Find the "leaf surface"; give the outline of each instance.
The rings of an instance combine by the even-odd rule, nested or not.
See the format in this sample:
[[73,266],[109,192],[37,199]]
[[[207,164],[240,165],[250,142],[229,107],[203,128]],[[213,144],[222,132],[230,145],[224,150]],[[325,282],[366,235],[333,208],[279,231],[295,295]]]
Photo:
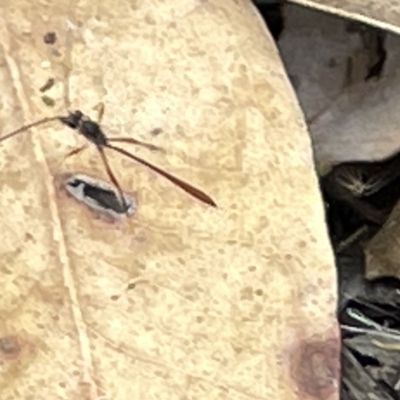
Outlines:
[[[109,135],[134,137],[164,148],[166,154],[125,147],[206,191],[219,204],[217,209],[204,206],[152,172],[108,151],[110,163],[123,188],[137,199],[138,211],[130,218],[112,222],[100,217],[66,195],[58,186],[65,173],[82,173],[106,179],[95,148],[62,162],[64,155],[84,139],[57,124],[40,127],[1,144],[1,180],[0,217],[3,229],[0,263],[3,292],[0,298],[2,321],[0,332],[2,399],[29,399],[34,392],[47,399],[272,399],[337,399],[339,338],[335,319],[336,281],[309,139],[303,118],[272,39],[249,2],[191,1],[127,1],[113,2],[61,1],[47,5],[15,0],[3,3],[0,9],[0,79],[5,101],[0,113],[2,134],[45,115],[78,109],[95,118],[94,108],[101,100],[106,106],[103,122]],[[41,101],[39,88],[52,76],[57,84],[46,93],[56,101],[52,110]],[[52,47],[42,41],[44,34],[55,31],[58,40]],[[150,134],[155,128],[163,130],[156,137]]]

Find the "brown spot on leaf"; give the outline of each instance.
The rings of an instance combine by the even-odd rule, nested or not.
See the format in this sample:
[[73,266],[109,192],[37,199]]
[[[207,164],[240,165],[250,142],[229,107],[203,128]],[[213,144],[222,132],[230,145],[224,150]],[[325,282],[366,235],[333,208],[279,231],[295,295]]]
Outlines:
[[19,342],[16,337],[17,336],[6,336],[0,338],[0,358],[10,359],[14,359],[17,358],[21,351],[21,347]]
[[299,399],[305,400],[307,399],[320,400],[329,398],[338,388],[338,382],[340,374],[340,346],[338,338],[332,338],[325,340],[321,339],[300,341],[297,346],[290,353],[290,378],[294,381],[299,392]]

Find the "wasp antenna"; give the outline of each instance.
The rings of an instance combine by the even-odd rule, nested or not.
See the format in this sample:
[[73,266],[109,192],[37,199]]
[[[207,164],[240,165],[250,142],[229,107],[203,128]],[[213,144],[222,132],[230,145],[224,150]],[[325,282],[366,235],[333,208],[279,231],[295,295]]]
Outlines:
[[59,120],[60,116],[57,116],[53,117],[47,117],[34,122],[23,126],[18,129],[14,131],[9,133],[2,137],[0,137],[0,142],[8,139],[18,134],[28,130],[36,126],[38,126],[52,121]]
[[105,147],[109,148],[124,155],[145,166],[159,174],[185,191],[192,196],[205,203],[216,208],[217,206],[213,199],[202,191],[198,189],[186,182],[170,174],[158,167],[128,152],[121,148],[111,145],[107,143]]

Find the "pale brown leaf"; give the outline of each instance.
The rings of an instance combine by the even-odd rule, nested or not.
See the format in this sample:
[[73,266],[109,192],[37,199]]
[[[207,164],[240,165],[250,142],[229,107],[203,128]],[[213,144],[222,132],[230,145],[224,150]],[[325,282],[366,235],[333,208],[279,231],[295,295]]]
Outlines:
[[[128,219],[112,223],[96,216],[57,187],[66,172],[79,172],[106,178],[95,148],[62,163],[62,157],[84,139],[56,124],[36,129],[1,144],[1,176],[0,218],[3,230],[0,267],[3,291],[0,300],[1,399],[88,399],[92,400],[161,399],[337,399],[339,338],[335,318],[336,288],[332,256],[323,219],[323,209],[314,170],[310,142],[304,121],[274,45],[249,1],[226,2],[185,0],[152,2],[126,1],[117,2],[60,1],[44,5],[23,0],[9,0],[0,7],[0,78],[4,100],[0,115],[2,135],[24,123],[54,112],[65,112],[66,105],[95,117],[94,107],[101,101],[106,105],[104,124],[112,135],[133,136],[165,148],[166,154],[137,150],[137,154],[204,189],[218,203],[218,209],[207,208],[150,171],[110,153],[110,162],[123,188],[137,199],[138,212]],[[57,82],[46,94],[55,100],[54,110],[42,103],[40,89],[53,76]],[[52,48],[43,42],[44,34],[55,31],[58,39]],[[157,137],[150,134],[156,128],[163,130]]]

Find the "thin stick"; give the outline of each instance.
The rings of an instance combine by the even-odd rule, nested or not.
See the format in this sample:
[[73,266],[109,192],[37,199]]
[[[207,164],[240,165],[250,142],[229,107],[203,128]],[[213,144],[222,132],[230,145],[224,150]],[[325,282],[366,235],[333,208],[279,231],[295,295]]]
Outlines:
[[202,191],[185,182],[161,169],[150,163],[128,152],[121,148],[111,145],[107,143],[105,146],[128,157],[158,173],[194,197],[205,203],[215,207],[217,207],[216,203],[206,194]]
[[47,117],[27,125],[25,125],[18,129],[2,137],[0,137],[0,142],[5,140],[16,135],[20,133],[28,130],[33,127],[49,122],[57,120],[59,120],[58,116],[54,117]]
[[128,206],[126,203],[125,198],[123,194],[123,192],[117,180],[110,167],[105,153],[103,147],[99,146],[96,146],[99,152],[105,168],[108,176],[111,181],[117,189],[120,197],[121,198],[121,202],[124,210],[128,210]]

